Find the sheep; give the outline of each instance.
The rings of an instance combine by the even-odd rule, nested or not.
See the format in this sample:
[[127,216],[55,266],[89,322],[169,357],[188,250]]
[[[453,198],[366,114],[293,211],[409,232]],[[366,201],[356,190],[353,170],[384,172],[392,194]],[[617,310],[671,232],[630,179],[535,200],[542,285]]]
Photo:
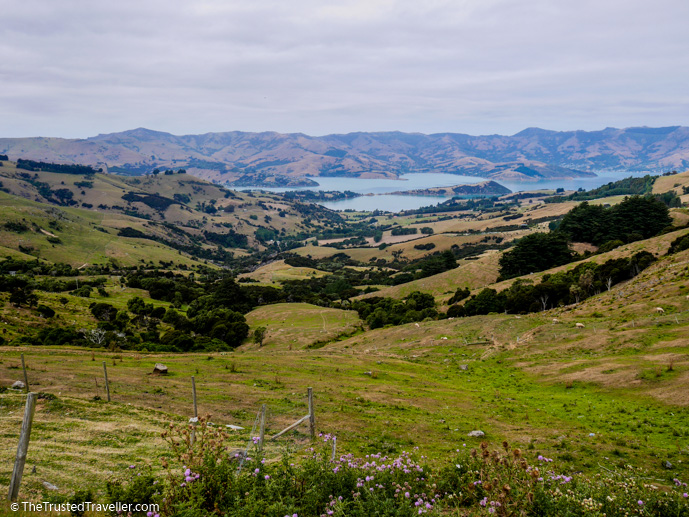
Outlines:
[[665,312],[663,308],[661,307],[656,307],[655,310],[656,313],[660,314],[664,314]]
[[553,324],[555,324],[559,323],[559,319],[557,318],[553,318],[552,321]]
[[575,326],[577,328],[585,328],[585,325],[582,323],[576,323]]

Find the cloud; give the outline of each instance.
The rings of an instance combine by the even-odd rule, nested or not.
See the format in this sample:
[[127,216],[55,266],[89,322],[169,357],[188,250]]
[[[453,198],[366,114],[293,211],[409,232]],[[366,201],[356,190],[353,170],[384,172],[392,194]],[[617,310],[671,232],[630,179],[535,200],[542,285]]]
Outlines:
[[430,132],[511,133],[532,125],[553,129],[597,129],[608,126],[689,124],[689,97],[684,93],[689,77],[689,34],[682,25],[689,17],[689,4],[685,0],[553,2],[549,0],[436,0],[423,2],[402,0],[256,0],[251,2],[231,0],[171,1],[150,0],[107,2],[25,0],[6,7],[0,41],[0,136],[84,136],[142,126],[179,134],[229,130],[301,132],[317,134],[363,130],[396,130]]

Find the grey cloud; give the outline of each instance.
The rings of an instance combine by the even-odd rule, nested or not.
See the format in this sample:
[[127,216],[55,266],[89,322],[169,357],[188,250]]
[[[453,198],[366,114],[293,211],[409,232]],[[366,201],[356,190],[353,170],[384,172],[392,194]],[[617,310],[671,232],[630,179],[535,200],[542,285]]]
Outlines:
[[364,130],[440,131],[510,133],[532,125],[553,129],[597,129],[607,126],[689,124],[689,103],[684,92],[689,73],[687,53],[689,37],[683,25],[689,17],[689,4],[685,0],[629,1],[478,0],[430,1],[359,0],[217,1],[150,0],[107,2],[29,0],[6,8],[0,36],[0,135],[84,136],[142,126],[178,133],[230,130],[272,130],[320,134]]

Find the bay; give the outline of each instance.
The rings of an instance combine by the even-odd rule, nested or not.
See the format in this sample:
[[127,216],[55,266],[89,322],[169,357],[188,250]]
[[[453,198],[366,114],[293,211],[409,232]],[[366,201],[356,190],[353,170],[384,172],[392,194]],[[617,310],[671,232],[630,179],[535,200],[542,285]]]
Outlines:
[[[320,203],[321,205],[334,210],[370,211],[379,210],[394,212],[405,210],[417,209],[426,206],[436,205],[451,198],[446,196],[426,196],[389,194],[395,192],[437,187],[446,187],[465,184],[474,184],[487,181],[488,178],[437,173],[413,173],[403,175],[398,179],[373,179],[326,177],[309,177],[319,186],[284,188],[245,187],[238,190],[263,190],[271,192],[282,192],[298,190],[327,191],[350,191],[362,194],[360,197]],[[563,188],[568,191],[580,189],[589,190],[630,176],[637,177],[643,176],[649,173],[625,172],[596,172],[598,176],[566,179],[546,179],[531,181],[495,181],[515,192]]]

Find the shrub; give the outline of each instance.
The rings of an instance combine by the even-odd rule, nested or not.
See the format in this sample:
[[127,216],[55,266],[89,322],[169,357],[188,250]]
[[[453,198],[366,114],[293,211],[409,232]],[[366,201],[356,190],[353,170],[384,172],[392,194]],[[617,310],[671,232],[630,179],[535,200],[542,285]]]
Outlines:
[[347,454],[332,458],[332,435],[320,435],[314,447],[307,448],[301,456],[284,455],[281,460],[267,461],[255,449],[231,450],[229,436],[223,428],[209,425],[209,417],[203,417],[197,424],[173,425],[161,435],[171,450],[162,461],[164,477],[156,480],[147,469],[131,465],[123,476],[108,481],[106,489],[110,502],[160,503],[162,515],[246,517],[296,515],[306,517],[329,515],[352,516],[485,515],[508,516],[527,515],[545,517],[603,515],[614,517],[633,515],[663,516],[688,514],[689,504],[686,484],[675,478],[673,487],[660,487],[643,482],[645,473],[627,466],[623,472],[589,477],[558,471],[550,458],[531,452],[527,454],[504,441],[500,450],[490,450],[486,442],[471,451],[462,449],[448,455],[448,461],[438,469],[423,465],[407,451],[393,457],[379,453],[360,458]]

